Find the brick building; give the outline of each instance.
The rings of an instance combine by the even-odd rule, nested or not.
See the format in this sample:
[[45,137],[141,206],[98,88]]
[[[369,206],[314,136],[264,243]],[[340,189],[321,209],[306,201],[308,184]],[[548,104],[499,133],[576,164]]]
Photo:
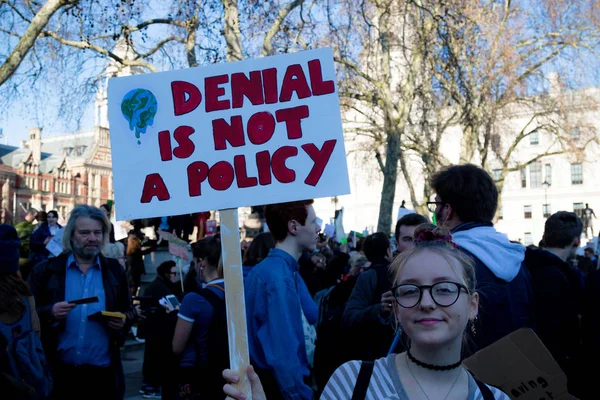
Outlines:
[[86,204],[98,206],[113,198],[111,159],[109,136],[109,130],[96,123],[94,130],[43,138],[41,128],[30,128],[29,133],[29,140],[20,142],[19,147],[0,145],[0,221],[8,223],[16,223],[23,218],[25,210],[32,207],[38,210],[57,210],[61,221],[65,219],[76,204]]

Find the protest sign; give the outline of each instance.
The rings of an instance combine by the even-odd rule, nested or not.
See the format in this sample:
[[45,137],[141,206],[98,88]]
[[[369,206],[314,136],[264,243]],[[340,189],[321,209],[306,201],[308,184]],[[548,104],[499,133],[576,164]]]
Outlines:
[[328,48],[198,68],[110,79],[108,90],[108,100],[115,196],[117,219],[127,220],[215,210],[220,210],[223,265],[231,368],[238,371],[243,378],[237,386],[249,396],[249,385],[245,371],[249,362],[237,207],[260,205],[347,194],[350,190],[332,51]]
[[470,370],[476,378],[488,384],[498,387],[506,393],[514,400],[576,400],[576,398],[568,394],[566,376],[536,334],[530,329],[520,329],[481,350],[463,362],[466,368]]
[[58,257],[63,251],[64,250],[62,242],[62,237],[64,232],[64,228],[59,228],[55,233],[51,240],[47,243],[46,248],[53,256]]
[[170,235],[168,238],[168,249],[169,253],[173,255],[182,259],[189,260],[188,251],[189,253],[188,247],[188,243],[180,239],[174,235]]
[[115,196],[117,220],[127,220],[204,211],[332,196],[350,193],[332,52],[330,48],[285,55],[160,73],[139,75],[110,79],[108,89],[109,115]]

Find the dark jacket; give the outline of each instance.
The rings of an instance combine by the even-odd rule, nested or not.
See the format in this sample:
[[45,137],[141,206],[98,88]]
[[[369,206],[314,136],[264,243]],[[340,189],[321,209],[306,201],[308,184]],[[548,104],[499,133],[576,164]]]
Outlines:
[[[42,222],[36,230],[32,234],[30,242],[31,258],[34,263],[40,262],[46,259],[51,254],[46,248],[44,242],[47,238],[51,236],[50,228],[47,222]],[[57,224],[57,227],[60,228],[61,226]]]
[[580,357],[581,330],[579,320],[579,312],[580,306],[578,302],[581,297],[581,289],[578,283],[579,278],[567,263],[554,254],[548,251],[527,249],[526,253],[525,262],[532,276],[536,333],[566,374],[569,382],[572,380],[573,364]]
[[[168,295],[176,295],[179,299],[181,292],[180,283],[173,283],[159,276],[143,289],[142,314],[147,318],[139,320],[138,329],[138,337],[143,337],[145,341],[144,361],[142,370],[144,378],[148,384],[163,387],[163,399],[174,398],[176,390],[171,386],[176,385],[176,373],[178,365],[178,359],[172,352],[172,342],[177,319],[177,312],[168,313],[157,301]],[[173,393],[168,393],[171,389]]]
[[145,274],[144,253],[143,251],[140,251],[126,256],[127,270],[127,274],[129,285],[133,287],[138,287],[141,283],[141,276]]
[[158,302],[160,299],[169,295],[174,295],[181,300],[181,291],[180,284],[166,281],[163,277],[159,276],[145,287],[142,294],[143,297],[142,306],[146,319],[139,321],[139,328],[145,331],[145,338],[151,337],[151,340],[155,338],[159,339],[170,338],[166,341],[170,343],[174,330],[176,319],[168,318],[166,311]]
[[[464,252],[472,257],[475,264],[477,287],[480,303],[478,321],[475,326],[476,334],[472,335],[470,331],[469,348],[465,349],[466,356],[493,343],[505,336],[523,327],[533,328],[533,313],[531,277],[523,261],[524,257],[524,246],[509,242],[506,235],[496,232],[491,223],[465,223],[453,229],[452,233],[455,241]],[[510,279],[496,271],[496,267],[511,269]],[[497,265],[487,265],[480,259],[487,257]]]
[[[56,322],[51,315],[51,309],[54,304],[65,300],[66,270],[67,259],[69,254],[65,252],[58,257],[49,259],[36,265],[30,274],[28,282],[35,300],[43,334],[41,336],[45,352],[50,364],[56,362],[56,352],[58,345],[58,336],[65,328],[65,321]],[[126,277],[122,267],[117,260],[99,256],[106,300],[106,310],[122,312],[127,316],[126,323],[123,329],[117,332],[109,330],[111,339],[110,344],[112,356],[112,364],[116,372],[117,391],[122,399],[124,392],[124,378],[120,355],[120,348],[124,345],[126,337],[133,322],[135,314],[130,299],[129,291]]]
[[393,324],[390,316],[386,321],[380,316],[381,300],[382,294],[390,290],[392,285],[389,273],[389,263],[382,261],[372,265],[369,269],[359,275],[345,308],[342,318],[342,328],[347,330],[349,334],[356,338],[356,347],[348,350],[353,352],[352,359],[371,361],[386,356],[393,340],[394,333]]

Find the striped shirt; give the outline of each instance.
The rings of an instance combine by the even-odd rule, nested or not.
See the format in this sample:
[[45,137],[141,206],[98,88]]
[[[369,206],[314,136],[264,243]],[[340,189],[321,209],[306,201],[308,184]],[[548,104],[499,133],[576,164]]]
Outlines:
[[[396,365],[395,358],[396,354],[391,354],[386,357],[376,360],[368,388],[365,400],[410,400],[402,385]],[[339,367],[330,378],[320,398],[322,400],[351,400],[354,388],[360,369],[361,361],[350,361]],[[469,375],[469,392],[466,400],[483,400],[483,396],[470,372]],[[488,386],[494,395],[495,400],[511,400],[506,394],[494,387]]]

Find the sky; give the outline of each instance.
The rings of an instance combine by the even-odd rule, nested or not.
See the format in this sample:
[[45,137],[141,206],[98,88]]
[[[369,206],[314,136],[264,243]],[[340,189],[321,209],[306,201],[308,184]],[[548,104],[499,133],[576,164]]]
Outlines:
[[[51,82],[44,83],[57,95],[52,95],[39,106],[33,105],[31,99],[37,93],[30,93],[22,99],[10,103],[8,108],[0,111],[0,128],[3,134],[0,143],[18,146],[19,142],[28,138],[28,130],[33,127],[41,127],[43,137],[91,129],[94,124],[93,100],[85,105],[83,110],[67,110],[66,112],[72,111],[71,118],[64,118],[64,110],[61,110],[59,100],[61,88]],[[571,64],[577,58],[577,68],[569,68],[559,62],[555,66],[549,65],[548,69],[555,68],[572,73],[574,79],[580,81],[580,87],[596,85],[600,82],[600,72],[598,60],[589,55],[580,58],[567,56],[565,62]],[[161,14],[164,10],[163,1],[150,0],[151,7],[145,11],[149,14]],[[90,65],[89,72],[94,71],[98,65]],[[162,36],[163,32],[160,32],[158,36]],[[81,76],[86,75],[83,70]],[[544,68],[545,73],[550,72]],[[20,89],[27,92],[26,88]]]

